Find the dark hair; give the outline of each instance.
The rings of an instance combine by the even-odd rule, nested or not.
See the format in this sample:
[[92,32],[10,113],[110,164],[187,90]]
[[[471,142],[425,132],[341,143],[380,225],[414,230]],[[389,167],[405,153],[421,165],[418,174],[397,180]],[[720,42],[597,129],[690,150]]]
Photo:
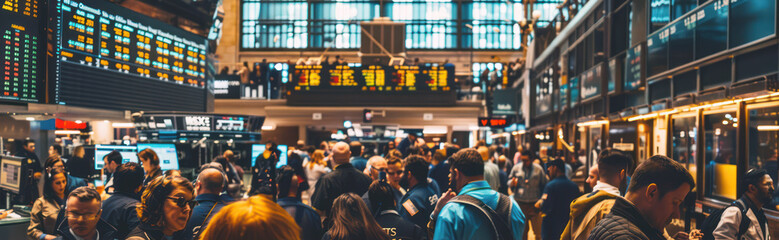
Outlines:
[[281,198],[288,196],[291,187],[293,176],[295,176],[295,170],[290,166],[286,165],[281,167],[278,171],[276,179],[276,183],[278,184],[278,197]]
[[388,165],[393,165],[399,163],[403,164],[402,163],[402,160],[400,158],[392,156],[390,156],[386,158],[386,160]]
[[137,154],[140,161],[140,158],[146,159],[150,161],[150,163],[154,166],[159,166],[159,160],[158,156],[155,151],[150,148],[146,148]]
[[[57,162],[62,162],[62,159],[58,156],[49,156],[46,160],[44,164],[44,169],[50,170],[48,169],[52,168]],[[64,161],[63,164],[64,166]]]
[[471,148],[467,148],[459,151],[452,156],[450,160],[451,168],[456,169],[460,172],[469,177],[483,175],[484,171],[484,163],[481,156],[478,151]]
[[351,156],[353,157],[357,157],[361,155],[362,151],[362,145],[360,142],[356,141],[352,141],[349,145],[350,145]]
[[533,156],[532,151],[528,150],[524,150],[521,152],[521,156],[526,156],[531,159],[532,159]]
[[144,171],[140,164],[132,162],[130,162],[118,166],[115,171],[113,175],[114,179],[114,188],[115,192],[129,193],[134,194],[136,189],[143,184],[144,176]]
[[433,155],[433,159],[437,160],[437,161],[441,162],[445,161],[447,156],[446,155],[446,150],[444,149],[437,149]]
[[171,192],[180,187],[190,192],[194,191],[191,183],[186,178],[175,176],[159,176],[152,180],[147,186],[142,195],[141,202],[136,208],[139,219],[142,223],[155,227],[160,227],[164,226],[164,203]]
[[762,181],[764,176],[768,175],[770,176],[766,170],[762,169],[749,169],[745,174],[742,183],[743,191],[748,191],[749,187],[749,185],[753,185],[758,188]]
[[634,192],[653,183],[657,185],[661,198],[668,192],[676,190],[683,184],[688,184],[691,188],[695,186],[694,180],[689,172],[679,163],[665,156],[659,155],[654,155],[639,165],[633,174],[630,183],[629,192]]
[[630,157],[622,153],[620,150],[606,150],[602,151],[599,157],[598,162],[598,169],[600,178],[609,178],[613,177],[617,175],[624,169],[626,174],[630,174],[630,166],[632,165],[632,161]]
[[22,142],[22,146],[26,147],[27,145],[28,147],[29,143],[34,143],[36,142],[32,139],[26,139]]
[[[56,168],[54,168],[46,174],[44,174],[44,180],[43,195],[47,200],[51,200],[56,199],[57,195],[54,191],[52,184],[54,180],[54,176],[58,175],[59,174],[63,174],[67,182],[67,174],[64,169]],[[65,189],[65,191],[64,195],[67,196],[68,194],[67,189]]]
[[54,144],[56,145],[53,145],[51,146],[55,152],[57,152],[58,155],[62,155],[62,146],[58,145]]
[[333,224],[329,231],[332,240],[370,239],[375,240],[389,240],[389,238],[380,225],[376,221],[368,209],[361,197],[353,193],[346,193],[341,195],[334,200],[330,217],[333,219]]
[[383,210],[396,209],[396,205],[395,198],[392,187],[387,183],[383,181],[374,181],[370,186],[368,191],[368,195],[371,205],[371,209],[373,213],[377,213]]
[[97,200],[98,202],[102,202],[100,195],[95,189],[90,187],[84,186],[75,189],[71,192],[69,193],[67,199],[75,197],[78,201],[83,202],[90,202],[94,200]]
[[404,161],[404,171],[410,172],[410,173],[418,182],[422,183],[426,183],[427,179],[429,164],[425,161],[423,157],[415,154],[416,155],[409,155]]
[[107,165],[111,162],[118,164],[116,165],[121,165],[123,161],[123,157],[122,157],[121,153],[116,150],[114,150],[105,156],[105,165]]

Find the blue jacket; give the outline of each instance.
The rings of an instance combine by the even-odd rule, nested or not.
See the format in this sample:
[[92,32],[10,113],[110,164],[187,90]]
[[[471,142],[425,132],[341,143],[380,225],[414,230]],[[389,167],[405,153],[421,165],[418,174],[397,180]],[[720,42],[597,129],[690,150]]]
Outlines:
[[116,231],[115,236],[120,239],[124,239],[131,230],[137,227],[141,223],[137,215],[136,205],[140,203],[139,197],[124,193],[116,192],[110,197],[102,202],[102,210],[101,219],[111,225],[117,228]]
[[433,211],[438,200],[439,195],[431,185],[426,182],[420,183],[411,188],[401,199],[397,206],[399,214],[405,219],[417,225],[421,228],[425,228],[430,216]]
[[[112,240],[117,239],[115,234],[117,229],[115,227],[101,219],[97,222],[96,229],[98,233],[98,238],[95,240]],[[60,240],[62,239],[67,240],[76,240],[77,238],[71,233],[69,225],[67,220],[62,220],[57,229],[57,231],[60,236],[55,239]]]
[[318,213],[310,207],[302,203],[300,199],[288,197],[278,199],[277,203],[289,213],[295,220],[301,229],[301,234],[300,236],[302,240],[318,240],[322,238],[323,230],[320,217]]
[[433,179],[437,184],[439,188],[439,193],[442,193],[449,189],[449,179],[448,174],[449,176],[450,167],[447,160],[441,162],[437,165],[432,165],[429,171],[429,177]]
[[211,218],[218,213],[221,209],[232,201],[231,199],[226,199],[215,194],[200,194],[193,199],[199,204],[193,208],[191,215],[184,230],[180,233],[181,239],[196,239],[195,236],[202,232],[202,227],[207,225]]
[[368,160],[360,156],[356,156],[358,157],[351,157],[350,162],[356,169],[362,172],[366,168],[367,162]]
[[[499,237],[494,235],[494,230],[488,219],[479,210],[472,207],[453,202],[449,202],[444,206],[436,220],[434,239],[440,240],[449,239],[496,239]],[[467,194],[480,200],[493,209],[497,207],[499,197],[499,193],[491,189],[489,185],[485,180],[472,182],[467,184],[461,189],[459,194]],[[522,239],[524,228],[526,223],[526,219],[515,200],[511,199],[512,203],[511,212],[511,221],[510,225],[513,235],[513,239]]]
[[399,216],[397,211],[393,210],[385,210],[380,213],[376,218],[377,223],[379,224],[390,237],[391,239],[404,240],[420,240],[427,239],[427,233],[420,227],[406,220]]
[[542,224],[542,239],[560,239],[561,236],[569,219],[570,213],[570,205],[573,200],[579,197],[580,194],[578,186],[570,180],[564,175],[558,177],[551,180],[545,187],[543,193],[548,196],[541,207],[541,211],[545,214]]
[[68,174],[67,177],[66,191],[69,193],[76,189],[76,188],[84,186],[88,186],[86,179],[81,178],[72,176]]

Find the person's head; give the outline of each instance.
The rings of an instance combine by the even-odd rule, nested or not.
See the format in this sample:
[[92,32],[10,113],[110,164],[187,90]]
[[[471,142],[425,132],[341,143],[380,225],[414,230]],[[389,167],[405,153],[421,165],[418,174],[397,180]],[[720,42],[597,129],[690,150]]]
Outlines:
[[305,145],[305,141],[303,140],[298,140],[296,143],[296,148],[299,150],[304,151]]
[[85,154],[85,151],[83,146],[78,146],[74,148],[73,152],[73,156],[80,158],[83,158]]
[[197,190],[196,195],[206,194],[220,194],[223,190],[224,185],[226,176],[219,170],[215,168],[206,168],[198,175],[195,187]]
[[34,152],[35,150],[35,141],[32,139],[27,139],[23,141],[22,144],[23,149],[29,152]]
[[386,172],[387,168],[387,163],[386,159],[380,156],[373,156],[368,160],[366,169],[365,170],[365,174],[371,177],[372,180],[378,180],[380,172]]
[[674,218],[678,218],[680,214],[679,206],[684,200],[686,196],[694,185],[694,180],[688,171],[679,163],[667,157],[660,155],[655,155],[646,160],[638,166],[632,176],[628,191],[625,197],[636,206],[639,211],[648,221],[650,225],[656,229],[661,230]]
[[315,165],[321,165],[323,166],[327,164],[324,161],[325,156],[324,155],[324,150],[316,149],[311,156],[311,159],[309,163],[309,168],[312,169],[313,169]]
[[483,180],[484,168],[484,162],[481,155],[476,150],[468,148],[469,149],[463,149],[454,154],[449,161],[450,165],[450,172],[449,176],[450,182],[450,188],[457,193],[465,185],[469,182],[477,180]]
[[550,179],[556,177],[560,176],[565,174],[565,162],[561,159],[558,158],[548,162],[547,164],[547,168]]
[[141,166],[138,163],[130,162],[118,166],[115,170],[113,177],[114,177],[114,191],[124,193],[130,194],[134,194],[138,193],[141,189],[142,184],[144,179],[144,172]]
[[99,194],[95,189],[84,186],[74,189],[67,197],[65,210],[67,219],[70,229],[74,235],[81,238],[88,239],[96,233],[96,227],[101,215],[101,199]]
[[337,142],[333,147],[332,159],[335,165],[339,165],[341,164],[348,163],[349,161],[350,155],[351,157],[350,145],[344,142]]
[[409,188],[414,186],[419,183],[427,183],[427,178],[429,166],[422,156],[418,155],[409,155],[404,161],[404,166],[403,175],[401,176],[400,185],[405,188]]
[[279,198],[290,197],[299,197],[299,187],[302,181],[306,181],[302,177],[296,174],[295,169],[287,165],[281,167],[278,171],[276,179],[276,183],[278,184],[278,190],[277,188]]
[[598,165],[593,165],[595,166],[591,167],[587,178],[585,182],[592,188],[596,185],[598,180],[599,180],[599,174]]
[[159,170],[159,159],[155,151],[154,151],[150,148],[146,148],[137,154],[138,157],[141,162],[146,173],[149,174],[157,170]]
[[270,141],[269,141],[265,143],[265,151],[269,151],[267,152],[273,151],[275,143]]
[[520,159],[522,162],[523,166],[525,166],[526,167],[531,165],[532,163],[532,154],[530,150],[525,150],[521,152]]
[[403,169],[402,160],[399,158],[395,157],[391,157],[387,159],[387,179],[390,184],[396,187],[397,187],[400,182],[402,174],[403,174]]
[[335,240],[348,239],[388,239],[388,237],[369,211],[361,197],[353,193],[345,193],[338,197],[334,200],[330,217],[333,219],[333,224],[330,230],[331,239]]
[[43,192],[44,198],[51,199],[64,198],[66,189],[67,181],[67,174],[63,168],[54,168],[46,174],[44,174],[44,185]]
[[358,157],[362,155],[362,145],[360,142],[356,141],[353,141],[349,143],[351,155],[353,157]]
[[186,225],[192,208],[193,200],[193,186],[186,178],[173,176],[159,176],[150,182],[144,191],[141,198],[141,202],[136,209],[141,222],[150,226],[162,228],[164,234],[172,233],[183,229]]
[[444,149],[440,149],[436,150],[433,156],[433,160],[436,162],[441,162],[445,161],[447,157],[446,150]]
[[287,211],[271,200],[262,196],[254,196],[244,201],[239,201],[228,205],[221,209],[212,219],[201,235],[202,239],[211,239],[234,240],[251,239],[260,236],[267,239],[300,239],[300,229],[294,220]]
[[59,145],[58,145],[54,144],[56,145],[51,145],[49,149],[48,150],[48,154],[51,156],[55,155],[60,156],[62,155],[62,147]]
[[490,157],[489,150],[488,148],[484,146],[481,146],[477,148],[477,151],[480,155],[482,160],[484,161],[488,161]]
[[247,67],[248,69],[248,65],[249,65],[247,61],[245,61],[244,63],[243,61],[243,66]]
[[388,149],[393,150],[391,149],[395,149],[395,142],[393,141],[389,141],[388,144]]
[[165,176],[181,176],[181,174],[180,170],[172,169],[166,171],[162,174]]
[[368,192],[368,196],[372,207],[371,212],[376,213],[385,210],[392,210],[396,209],[396,202],[394,192],[392,188],[388,183],[381,181],[373,181],[369,188]]
[[398,158],[402,158],[402,153],[397,149],[391,149],[387,155],[388,158],[393,157]]
[[617,150],[610,150],[600,155],[598,161],[598,177],[599,181],[606,183],[619,188],[622,192],[627,186],[627,177],[629,176],[630,168],[632,162],[631,158]]
[[231,150],[227,150],[223,153],[223,157],[228,161],[231,162],[233,162],[235,156],[233,151]]
[[418,136],[414,133],[409,133],[408,135],[408,139],[411,140],[411,144],[414,145],[416,142]]
[[744,176],[742,189],[744,189],[746,195],[750,197],[754,202],[758,202],[763,204],[767,204],[771,201],[774,192],[773,181],[767,171],[763,169],[751,169]]
[[59,155],[52,155],[47,158],[45,164],[44,163],[44,168],[48,171],[55,168],[64,169],[64,164]]
[[116,150],[114,150],[108,154],[104,157],[105,168],[111,173],[115,171],[116,168],[120,165],[122,165],[123,159],[122,155]]
[[498,158],[498,163],[497,161],[498,166],[502,169],[505,168],[507,160],[507,157],[504,155],[500,155]]

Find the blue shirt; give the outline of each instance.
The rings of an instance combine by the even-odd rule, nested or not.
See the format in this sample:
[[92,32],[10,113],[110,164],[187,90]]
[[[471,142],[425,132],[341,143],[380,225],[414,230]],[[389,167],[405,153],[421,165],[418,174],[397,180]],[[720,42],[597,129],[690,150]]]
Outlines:
[[[451,202],[445,205],[439,214],[436,223],[434,239],[496,239],[499,237],[494,235],[494,230],[488,218],[479,210],[471,206],[462,205],[462,204]],[[480,200],[488,206],[492,208],[496,208],[499,200],[499,193],[491,189],[489,185],[485,180],[472,182],[467,184],[461,189],[460,194],[466,194]],[[511,211],[511,219],[510,228],[512,229],[513,239],[522,239],[526,222],[525,217],[515,200],[511,199],[512,204]]]
[[439,193],[442,193],[449,189],[449,179],[448,174],[449,176],[450,167],[447,160],[441,162],[437,165],[431,165],[429,172],[429,177],[435,181],[439,188]]
[[196,239],[195,236],[202,232],[212,217],[216,215],[222,208],[232,201],[224,198],[223,198],[216,194],[201,194],[196,196],[194,200],[199,204],[192,209],[192,213],[185,228],[181,233],[181,239]]
[[409,221],[423,228],[425,228],[431,214],[438,200],[439,195],[431,185],[426,182],[424,183],[420,183],[411,188],[401,199],[397,206],[400,216]]
[[541,211],[545,214],[542,224],[542,239],[559,239],[566,226],[569,219],[570,209],[570,205],[573,200],[580,196],[579,187],[564,175],[562,175],[550,181],[545,187],[543,193],[548,196],[541,207]]
[[277,203],[289,213],[295,220],[298,225],[301,229],[301,233],[300,238],[303,240],[317,240],[321,239],[323,232],[320,216],[317,212],[310,207],[302,203],[298,198],[286,197],[278,199]]
[[366,168],[367,162],[368,160],[360,156],[356,156],[358,157],[353,157],[350,159],[350,163],[358,170],[361,172]]

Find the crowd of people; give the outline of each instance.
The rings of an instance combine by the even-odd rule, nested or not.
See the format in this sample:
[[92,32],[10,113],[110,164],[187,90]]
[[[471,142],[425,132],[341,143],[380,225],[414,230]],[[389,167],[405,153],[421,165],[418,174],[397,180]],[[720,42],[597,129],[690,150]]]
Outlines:
[[[390,146],[384,154],[363,158],[364,148],[360,142],[323,143],[318,148],[307,146],[302,141],[290,152],[279,152],[274,143],[268,143],[251,168],[251,181],[244,192],[243,172],[231,150],[201,166],[193,183],[175,171],[161,172],[156,152],[150,149],[137,153],[141,163],[123,163],[118,151],[105,156],[105,172],[108,176],[103,189],[96,188],[68,168],[54,147],[40,172],[43,185],[42,195],[34,200],[27,235],[30,240],[71,239],[121,239],[144,240],[169,239],[532,239],[699,239],[771,239],[762,207],[771,201],[774,189],[770,175],[765,170],[749,170],[742,182],[745,193],[741,199],[712,215],[717,217],[701,224],[701,229],[669,235],[665,229],[671,220],[680,216],[680,206],[695,185],[693,177],[681,164],[665,156],[655,155],[637,165],[628,155],[617,150],[607,149],[601,151],[586,180],[593,192],[582,194],[578,185],[570,180],[572,164],[548,154],[543,148],[536,154],[521,147],[512,160],[504,149],[479,142],[475,147],[463,148],[450,143],[439,149],[430,148],[411,133],[408,138]],[[276,168],[280,154],[288,154],[288,164]],[[34,151],[34,141],[24,148]],[[30,150],[25,157],[35,157]]]

